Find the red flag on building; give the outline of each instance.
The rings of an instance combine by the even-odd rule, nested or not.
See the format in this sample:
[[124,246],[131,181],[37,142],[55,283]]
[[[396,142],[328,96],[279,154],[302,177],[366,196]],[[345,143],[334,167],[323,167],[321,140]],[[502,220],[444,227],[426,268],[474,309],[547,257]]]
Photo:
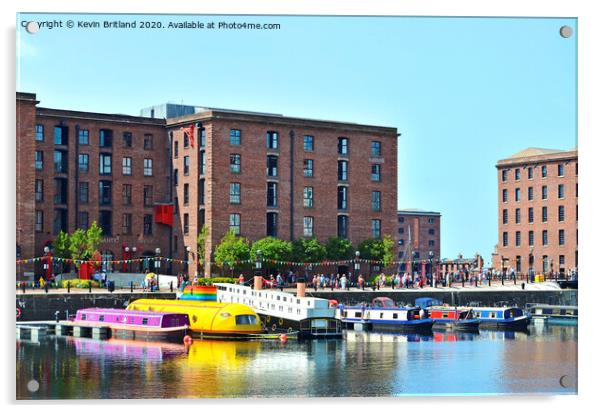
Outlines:
[[193,147],[194,147],[194,131],[195,127],[194,124],[192,124],[187,127],[182,127],[180,128],[184,133],[188,135],[189,139],[190,146]]

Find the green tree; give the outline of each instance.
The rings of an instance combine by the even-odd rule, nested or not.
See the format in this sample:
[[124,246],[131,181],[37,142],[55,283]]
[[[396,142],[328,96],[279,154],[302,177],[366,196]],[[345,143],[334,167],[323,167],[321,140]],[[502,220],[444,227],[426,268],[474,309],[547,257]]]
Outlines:
[[236,261],[248,260],[250,256],[250,247],[249,242],[246,238],[238,236],[237,237],[233,231],[228,231],[222,239],[215,249],[214,257],[216,263],[221,266],[228,265],[232,271]]
[[393,252],[394,242],[390,236],[386,235],[382,240],[378,239],[368,239],[363,241],[357,246],[360,253],[360,257],[364,259],[382,261],[383,267],[387,267],[392,262],[394,257]]
[[70,258],[71,256],[70,242],[70,238],[68,234],[62,231],[61,230],[54,240],[52,244],[53,248],[53,254],[55,257],[66,258]]
[[326,257],[329,260],[345,260],[353,258],[353,247],[350,241],[346,239],[335,237],[330,237],[327,241],[325,245]]
[[203,226],[197,237],[197,247],[198,261],[201,266],[203,266],[205,261],[205,249],[206,241],[208,234],[208,230],[207,226],[203,225]]
[[326,248],[315,238],[305,239],[301,238],[296,240],[292,244],[292,260],[298,262],[321,262],[326,256]]
[[392,263],[394,259],[394,249],[395,243],[393,239],[389,235],[385,235],[382,240],[381,245],[382,243],[382,255],[381,259],[384,267],[388,267]]
[[292,243],[272,237],[266,237],[254,242],[251,248],[251,259],[257,259],[257,250],[261,250],[261,254],[262,258],[267,260],[286,261],[290,260],[292,255]]
[[98,250],[102,236],[102,229],[97,224],[95,220],[85,232],[83,229],[78,229],[71,234],[70,239],[70,254],[72,259],[77,260],[90,260]]

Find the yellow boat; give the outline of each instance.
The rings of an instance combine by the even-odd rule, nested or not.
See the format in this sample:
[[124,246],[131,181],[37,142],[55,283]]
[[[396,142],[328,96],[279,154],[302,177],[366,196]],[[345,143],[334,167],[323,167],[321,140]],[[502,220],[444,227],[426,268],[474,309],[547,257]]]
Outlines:
[[246,305],[235,303],[225,303],[202,301],[158,299],[139,299],[128,305],[127,310],[183,313],[188,315],[190,322],[190,329],[194,334],[204,337],[251,338],[255,335],[262,333],[262,326],[260,318],[251,308]]

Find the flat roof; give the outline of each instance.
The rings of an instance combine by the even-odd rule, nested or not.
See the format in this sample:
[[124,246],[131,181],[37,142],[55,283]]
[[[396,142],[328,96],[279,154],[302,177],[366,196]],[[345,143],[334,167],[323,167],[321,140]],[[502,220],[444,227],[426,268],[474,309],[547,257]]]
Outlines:
[[401,209],[397,211],[398,215],[428,215],[441,216],[441,212],[423,210],[419,209],[411,208],[407,209]]
[[513,165],[521,165],[533,163],[544,163],[549,161],[553,161],[575,159],[578,157],[578,152],[577,148],[569,150],[550,149],[531,147],[520,151],[507,158],[499,160],[496,165],[497,168]]
[[127,123],[138,124],[143,124],[155,126],[165,126],[165,120],[163,119],[118,114],[114,114],[68,110],[48,108],[40,107],[36,107],[36,114],[40,116],[76,119],[89,120],[95,120],[109,122]]

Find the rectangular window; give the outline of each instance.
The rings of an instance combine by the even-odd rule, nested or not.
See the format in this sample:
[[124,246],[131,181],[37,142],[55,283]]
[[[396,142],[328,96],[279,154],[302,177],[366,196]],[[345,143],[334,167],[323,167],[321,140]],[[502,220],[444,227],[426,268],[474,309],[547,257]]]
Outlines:
[[267,185],[267,206],[270,207],[277,207],[277,183],[273,182],[268,182]]
[[303,204],[305,208],[312,208],[313,206],[313,187],[304,187],[303,194]]
[[188,234],[189,232],[189,215],[188,213],[184,213],[183,218],[183,232],[184,234]]
[[187,182],[183,187],[183,201],[184,205],[188,205],[189,203],[189,185]]
[[515,246],[520,246],[521,244],[521,233],[520,231],[516,231],[515,234]]
[[311,159],[304,159],[303,164],[304,166],[303,173],[305,177],[312,177],[313,175],[313,160]]
[[313,230],[314,226],[314,218],[310,216],[306,216],[304,217],[303,218],[303,234],[305,237],[309,237],[313,236],[314,232]]
[[189,175],[190,167],[190,157],[188,156],[184,156],[183,163],[183,172],[184,176],[188,176]]
[[542,208],[542,222],[547,222],[548,220],[548,210],[546,206],[545,206],[543,207]]
[[199,137],[200,135],[200,141],[199,146],[201,147],[205,147],[206,145],[206,131],[204,127],[201,127]]
[[87,182],[80,182],[79,185],[79,202],[83,204],[87,204],[89,201],[89,183]]
[[268,212],[266,215],[267,224],[266,231],[266,236],[278,237],[278,214],[274,212]]
[[153,206],[153,186],[147,185],[145,185],[143,189],[143,203],[144,207],[149,207]]
[[559,222],[563,222],[565,219],[565,210],[564,206],[560,205],[562,206],[558,206],[558,220]]
[[548,232],[547,230],[543,230],[542,233],[542,245],[546,246],[547,244],[548,246]]
[[231,129],[230,132],[230,144],[233,145],[237,145],[237,146],[241,145],[241,131],[237,129]]
[[145,158],[144,161],[144,176],[153,176],[153,160],[151,159]]
[[534,231],[529,231],[528,234],[528,239],[529,237],[528,243],[529,241],[529,246],[534,246]]
[[230,203],[233,204],[240,204],[241,202],[241,187],[240,183],[230,183]]
[[344,186],[339,186],[337,190],[337,206],[339,210],[347,210],[348,206],[348,187]]
[[541,168],[541,172],[542,178],[546,178],[547,176],[547,166],[543,165]]
[[43,152],[41,151],[36,151],[35,154],[35,169],[38,170],[42,170],[43,168]]
[[44,125],[40,124],[36,124],[35,129],[35,140],[38,141],[44,141]]
[[198,199],[199,197],[199,203],[200,205],[204,205],[205,203],[205,179],[201,179],[200,181]]
[[80,129],[78,133],[78,141],[80,145],[89,145],[89,130],[87,129]]
[[152,215],[148,214],[145,214],[143,220],[143,234],[146,235],[152,235],[153,231],[152,223],[153,223]]
[[372,210],[375,211],[380,211],[381,209],[381,192],[379,191],[373,191],[372,194]]
[[548,199],[548,188],[545,184],[543,187],[542,185],[542,199],[544,200]]
[[521,217],[520,208],[516,208],[515,211],[515,222],[516,224],[520,224],[521,220]]
[[58,150],[54,150],[54,168],[56,173],[68,173],[68,156],[67,151]]
[[99,204],[102,205],[111,205],[112,201],[112,182],[110,181],[101,181],[103,180],[99,181]]
[[339,137],[338,140],[338,154],[341,155],[348,155],[348,149],[349,151],[348,142],[348,138],[344,137]]
[[240,173],[241,171],[241,155],[239,154],[230,154],[230,172],[235,173]]
[[35,231],[38,232],[43,232],[43,226],[44,222],[43,215],[43,211],[39,210],[36,210],[35,213]]
[[184,132],[183,139],[183,146],[184,148],[188,148],[190,145],[190,141],[189,134],[186,132]]
[[112,212],[110,211],[100,211],[99,216],[99,226],[101,227],[103,236],[111,236],[112,234]]
[[68,145],[68,127],[62,126],[55,126],[54,129],[54,143],[57,145]]
[[373,164],[371,167],[371,180],[375,182],[379,182],[381,179],[381,165],[379,164]]
[[200,175],[205,175],[206,171],[206,154],[204,150],[203,150],[201,151],[200,152]]
[[131,132],[123,132],[122,136],[123,142],[123,146],[127,148],[131,148],[133,143],[133,136]]
[[266,135],[266,141],[267,147],[268,149],[277,150],[278,148],[278,132],[272,131],[268,131]]
[[564,165],[562,164],[558,164],[558,175],[559,177],[563,177],[564,175]]
[[77,224],[78,228],[85,230],[89,229],[89,216],[88,212],[84,211],[80,211],[78,214],[77,219]]
[[83,153],[78,155],[78,163],[79,171],[82,172],[88,172],[89,170],[89,154],[85,154]]
[[558,232],[559,241],[559,245],[565,245],[565,233],[564,229],[560,229]]
[[531,201],[533,200],[534,196],[533,187],[528,187],[528,200]]
[[179,143],[178,141],[174,141],[174,158],[178,158],[179,154]]
[[122,235],[131,235],[132,233],[132,214],[127,213],[122,215]]
[[102,175],[111,175],[112,171],[112,155],[110,154],[101,153],[99,156],[99,174]]
[[60,231],[67,232],[67,210],[65,209],[55,209],[54,212],[53,235],[57,235]]
[[381,220],[377,219],[373,219],[371,223],[371,228],[372,238],[373,238],[377,239],[381,237]]
[[122,173],[125,177],[126,176],[132,175],[132,158],[130,157],[124,157],[122,160]]
[[153,148],[153,135],[151,134],[145,134],[144,136],[143,145],[143,149],[146,150],[152,150]]
[[310,135],[304,135],[303,140],[304,151],[305,151],[309,152],[314,151],[314,137]]
[[348,233],[349,217],[346,215],[338,215],[337,220],[337,235],[339,238],[346,239],[348,238]]
[[563,266],[564,264],[565,266],[565,256],[563,255],[559,255],[559,265]]
[[268,155],[267,158],[267,167],[266,172],[267,176],[274,177],[278,176],[278,157],[273,155]]
[[502,242],[504,247],[507,247],[508,245],[508,234],[507,232],[503,232],[502,235]]
[[558,197],[559,199],[563,199],[565,197],[564,184],[559,184],[558,187]]
[[99,146],[104,148],[108,148],[112,147],[112,140],[113,134],[112,130],[106,129],[100,129],[99,134]]
[[503,189],[502,192],[502,200],[505,204],[508,200],[508,194],[507,189]]
[[122,199],[123,205],[131,205],[132,203],[132,186],[129,184],[124,184],[122,187]]
[[518,202],[520,201],[520,188],[515,188],[515,201]]
[[55,189],[54,204],[67,204],[67,179],[63,178],[55,178]]
[[233,231],[235,235],[240,235],[241,231],[241,229],[240,214],[230,214],[229,223],[229,227],[230,231]]
[[529,167],[527,168],[528,174],[528,179],[533,179],[533,167]]
[[529,207],[528,210],[528,221],[529,223],[533,223],[534,221],[534,209],[533,207]]
[[501,173],[502,173],[502,182],[507,182],[507,176],[508,170],[504,169]]
[[341,161],[338,161],[338,180],[341,181],[347,181],[348,179],[348,161],[343,160],[339,160]]
[[37,202],[41,202],[44,200],[43,181],[44,180],[36,179],[35,182],[35,201]]
[[381,142],[379,141],[372,141],[371,144],[371,156],[375,157],[379,157],[382,155],[381,146]]
[[521,172],[519,168],[516,168],[515,171],[515,179],[516,181],[520,180]]
[[507,224],[508,222],[508,211],[507,209],[503,209],[502,214],[502,222],[503,224]]

